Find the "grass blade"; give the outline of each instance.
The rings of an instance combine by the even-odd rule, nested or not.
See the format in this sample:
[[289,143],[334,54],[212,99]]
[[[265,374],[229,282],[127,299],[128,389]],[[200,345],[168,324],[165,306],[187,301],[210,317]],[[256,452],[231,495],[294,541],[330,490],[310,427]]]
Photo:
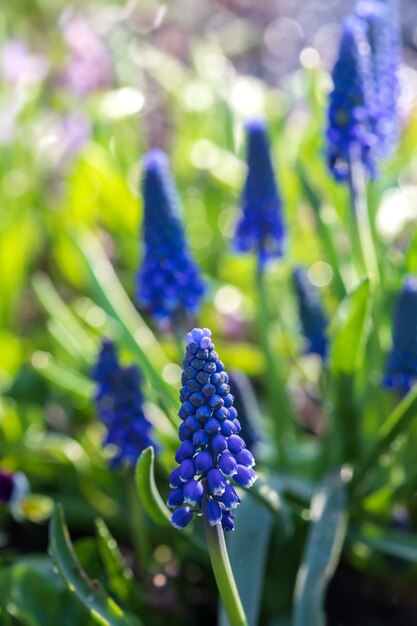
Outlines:
[[365,455],[360,459],[355,469],[351,485],[352,491],[358,495],[362,495],[366,489],[368,481],[372,474],[378,470],[380,459],[389,452],[391,446],[398,437],[408,429],[411,423],[415,419],[417,408],[417,385],[415,385],[407,395],[402,399],[382,425],[375,438],[373,445],[367,450]]
[[155,336],[138,313],[123,288],[112,266],[98,240],[90,232],[74,237],[74,241],[85,262],[88,269],[93,290],[108,314],[114,317],[120,324],[123,330],[123,337],[126,346],[138,359],[143,370],[155,392],[159,391],[162,402],[176,409],[178,404],[177,393],[174,388],[166,383],[160,372],[169,362]]
[[94,383],[84,376],[76,371],[61,365],[54,360],[51,355],[45,352],[35,352],[32,358],[32,365],[42,376],[57,386],[76,395],[86,400],[92,400],[94,393]]
[[88,364],[91,363],[96,352],[96,346],[93,340],[78,321],[56,290],[52,282],[46,274],[39,273],[34,276],[32,283],[33,288],[39,301],[54,323],[60,330],[60,340],[67,351]]

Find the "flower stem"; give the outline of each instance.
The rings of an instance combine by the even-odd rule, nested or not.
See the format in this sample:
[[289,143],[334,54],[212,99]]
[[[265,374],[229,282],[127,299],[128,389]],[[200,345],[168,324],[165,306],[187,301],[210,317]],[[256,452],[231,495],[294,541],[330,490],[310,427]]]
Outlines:
[[233,575],[226,547],[223,529],[219,523],[214,526],[211,526],[205,514],[205,505],[206,501],[204,498],[203,507],[203,512],[204,526],[207,544],[211,562],[217,586],[224,608],[231,626],[248,626],[248,624],[241,602]]
[[351,149],[350,160],[350,165],[349,188],[351,201],[355,243],[356,243],[363,271],[367,274],[372,276],[375,282],[378,283],[380,279],[380,274],[378,265],[378,261],[369,220],[369,215],[367,203],[366,186],[366,181],[364,169],[358,153],[358,147],[354,144]]
[[294,434],[294,428],[292,411],[285,387],[285,383],[283,377],[279,364],[279,357],[271,350],[271,345],[269,332],[270,322],[270,314],[268,304],[268,299],[263,268],[258,266],[257,276],[258,302],[259,307],[258,316],[259,334],[265,358],[265,380],[271,408],[271,415],[275,439],[279,456],[279,462],[282,468],[288,467],[288,457],[287,450],[289,435]]

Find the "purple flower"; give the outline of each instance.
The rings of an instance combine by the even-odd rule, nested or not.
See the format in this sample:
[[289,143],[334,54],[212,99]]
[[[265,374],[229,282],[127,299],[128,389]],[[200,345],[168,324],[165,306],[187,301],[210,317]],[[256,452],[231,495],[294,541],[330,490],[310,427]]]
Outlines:
[[43,55],[30,52],[27,45],[24,41],[16,39],[11,39],[5,43],[2,51],[0,63],[1,73],[4,81],[12,85],[33,85],[41,82],[47,74],[49,68],[47,59]]
[[14,479],[13,474],[5,470],[0,469],[0,503],[7,504],[11,501],[12,496],[14,488]]
[[[233,397],[230,393],[229,378],[214,348],[209,329],[196,329],[186,335],[187,345],[180,398],[183,403],[178,415],[184,420],[180,428],[180,438],[182,442],[177,450],[176,459],[179,465],[170,475],[170,485],[172,489],[168,497],[168,506],[173,509],[172,524],[177,528],[183,528],[192,520],[194,513],[203,513],[211,525],[221,524],[225,531],[233,530],[234,526],[232,510],[239,504],[240,500],[234,488],[230,483],[230,478],[243,488],[249,488],[257,478],[253,468],[255,462],[253,456],[246,448],[244,440],[239,436],[240,426],[233,404]],[[227,422],[232,426],[222,429]],[[187,433],[182,432],[184,424]],[[197,437],[198,432],[204,435]]]
[[113,68],[110,55],[105,45],[96,35],[88,22],[78,16],[64,26],[64,38],[68,46],[70,54],[63,75],[63,83],[77,95],[84,96],[96,91],[108,88],[113,84]]
[[65,161],[70,158],[76,156],[81,150],[91,135],[91,122],[82,112],[74,112],[58,119],[58,131],[61,138],[61,161]]

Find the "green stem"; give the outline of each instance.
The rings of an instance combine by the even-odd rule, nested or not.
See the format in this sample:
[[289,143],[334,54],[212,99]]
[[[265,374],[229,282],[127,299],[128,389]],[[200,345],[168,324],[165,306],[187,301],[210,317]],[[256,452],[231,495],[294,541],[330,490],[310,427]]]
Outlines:
[[211,526],[205,513],[205,507],[206,501],[204,498],[203,511],[204,527],[209,554],[217,586],[224,608],[231,626],[248,626],[248,624],[241,602],[233,575],[226,547],[223,530],[220,524]]
[[375,282],[379,283],[380,275],[377,257],[370,224],[367,202],[366,181],[364,169],[358,151],[358,145],[353,145],[351,149],[350,160],[350,166],[349,187],[352,209],[354,245],[357,249],[362,267],[361,269],[367,274],[372,276]]
[[267,389],[271,407],[271,414],[274,431],[275,439],[279,455],[279,460],[281,467],[288,467],[288,454],[287,452],[288,440],[294,433],[293,415],[285,387],[285,382],[281,371],[280,370],[278,358],[271,348],[271,344],[269,335],[270,317],[264,272],[262,268],[258,266],[257,276],[258,302],[259,306],[258,317],[259,333],[265,359],[265,377]]

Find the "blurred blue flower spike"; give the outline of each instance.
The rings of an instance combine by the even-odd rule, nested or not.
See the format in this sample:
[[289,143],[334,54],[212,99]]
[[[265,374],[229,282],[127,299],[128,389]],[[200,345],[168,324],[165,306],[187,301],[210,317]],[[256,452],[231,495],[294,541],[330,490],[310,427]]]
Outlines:
[[379,141],[375,131],[378,119],[378,105],[376,97],[374,77],[372,72],[371,51],[367,36],[367,27],[363,20],[351,14],[342,23],[342,33],[338,57],[332,73],[333,87],[329,100],[327,138],[327,157],[329,169],[337,181],[348,181],[350,176],[350,162],[353,150],[370,176],[376,176],[376,161],[379,155]]
[[269,140],[265,123],[259,119],[247,123],[247,162],[248,170],[241,201],[241,207],[242,213],[237,225],[234,239],[235,247],[238,252],[246,252],[253,251],[258,255],[259,267],[263,269],[267,261],[275,257],[281,257],[284,252],[284,246],[286,231],[282,207],[282,201],[275,178],[270,152]]
[[378,111],[376,118],[374,130],[379,140],[381,153],[384,157],[391,153],[395,148],[398,141],[401,123],[399,108],[400,85],[397,74],[401,64],[401,40],[398,20],[393,13],[392,7],[378,0],[361,0],[356,7],[356,15],[366,24],[367,36],[371,53],[371,66],[376,92]]
[[98,415],[108,431],[103,445],[113,444],[118,451],[112,461],[112,465],[116,467],[124,463],[130,466],[134,466],[141,452],[150,445],[156,448],[151,436],[151,425],[144,415],[143,406],[143,396],[141,390],[141,378],[139,370],[136,366],[122,367],[119,363],[114,344],[109,339],[104,339],[101,348],[93,373],[93,378],[97,385],[95,400]]
[[396,391],[403,395],[408,392],[417,380],[417,278],[413,276],[407,276],[397,300],[393,322],[393,345],[387,361],[383,383],[385,387]]
[[301,267],[294,268],[293,279],[298,301],[299,316],[303,334],[307,340],[306,353],[318,354],[324,361],[328,352],[328,342],[326,332],[328,323],[318,291],[309,279],[305,269]]
[[257,478],[253,468],[255,462],[253,456],[238,433],[242,430],[233,404],[234,398],[230,393],[229,378],[214,348],[210,330],[196,328],[186,335],[187,346],[183,366],[182,385],[180,397],[182,404],[178,414],[182,420],[179,430],[180,445],[175,456],[178,465],[170,474],[170,486],[172,490],[168,498],[168,506],[173,509],[172,524],[177,528],[183,528],[189,524],[195,513],[201,513],[203,509],[203,497],[205,501],[204,513],[211,527],[221,523],[224,530],[229,531],[234,529],[233,510],[239,503],[239,497],[230,482],[232,478],[239,487],[250,488]]
[[198,309],[205,290],[199,270],[191,255],[185,236],[181,218],[180,203],[170,171],[167,157],[160,149],[154,149],[147,154],[144,161],[144,171],[142,185],[144,205],[144,219],[143,234],[144,254],[142,267],[138,273],[137,296],[138,304],[149,310],[153,317],[159,322],[168,321],[175,326],[175,320],[179,318],[184,323],[185,316],[195,314]]

